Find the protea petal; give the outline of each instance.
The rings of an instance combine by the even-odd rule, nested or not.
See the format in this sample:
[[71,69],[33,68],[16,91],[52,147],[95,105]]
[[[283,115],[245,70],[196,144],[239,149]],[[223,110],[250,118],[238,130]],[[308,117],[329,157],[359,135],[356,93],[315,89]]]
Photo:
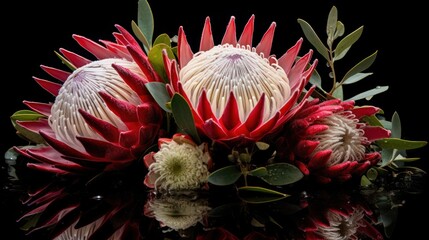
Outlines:
[[278,59],[278,63],[284,70],[288,75],[297,57],[303,41],[303,38],[301,38],[295,43],[296,44],[292,47]]
[[53,77],[63,82],[68,78],[71,73],[66,71],[51,67],[43,65],[39,66],[47,73]]
[[261,53],[265,56],[269,56],[271,51],[276,24],[274,21],[270,26],[269,28],[264,34],[260,42],[256,47],[256,52]]
[[95,131],[101,136],[108,141],[112,142],[116,142],[119,138],[119,129],[110,123],[101,119],[97,118],[83,110],[79,110],[79,112],[84,118],[87,124]]
[[187,63],[192,59],[193,55],[193,53],[186,38],[186,36],[182,27],[179,28],[178,39],[178,46],[177,50],[178,52],[179,62],[181,66],[186,66]]
[[205,51],[210,49],[214,46],[214,42],[212,32],[210,21],[210,17],[206,17],[204,26],[200,42],[200,51]]
[[52,103],[44,103],[29,101],[24,100],[23,103],[31,109],[36,112],[45,116],[49,116],[51,111]]
[[73,34],[72,36],[77,42],[77,43],[85,49],[92,54],[98,59],[114,58],[116,54],[114,54],[107,49],[101,45],[85,37],[79,35]]
[[391,131],[386,129],[382,127],[376,126],[368,126],[364,128],[365,133],[364,134],[367,139],[372,142],[372,141],[379,140],[385,138],[389,138],[391,134]]
[[235,17],[233,16],[232,16],[228,24],[223,38],[221,42],[222,45],[227,44],[235,45],[237,44],[236,31]]
[[224,125],[227,130],[231,130],[237,126],[241,123],[240,120],[238,111],[238,106],[234,95],[232,91],[229,97],[225,108],[220,119],[220,122]]
[[[90,63],[92,61],[75,53],[62,48],[60,48],[59,51],[77,68],[78,68]],[[68,76],[63,80],[64,81],[66,80]]]
[[50,93],[55,96],[57,96],[62,85],[57,83],[54,83],[50,81],[42,79],[35,77],[32,78],[43,88]]
[[249,19],[245,26],[241,35],[239,39],[238,44],[242,45],[243,46],[252,46],[253,35],[254,31],[254,25],[255,15],[252,15]]
[[328,161],[332,153],[332,150],[322,150],[324,151],[320,151],[315,154],[314,155],[310,160],[308,164],[309,167],[313,169],[324,167]]

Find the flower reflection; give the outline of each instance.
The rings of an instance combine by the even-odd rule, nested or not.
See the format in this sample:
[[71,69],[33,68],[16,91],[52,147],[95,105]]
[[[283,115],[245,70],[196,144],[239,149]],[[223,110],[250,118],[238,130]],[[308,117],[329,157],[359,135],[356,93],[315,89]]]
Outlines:
[[315,194],[315,198],[309,201],[304,201],[305,206],[308,204],[307,210],[307,215],[301,219],[299,227],[304,233],[305,239],[324,239],[328,240],[355,239],[383,239],[382,235],[374,225],[376,221],[372,210],[363,200],[342,192],[338,193],[322,191]]
[[189,192],[185,194],[179,194],[175,195],[167,194],[163,194],[159,196],[151,192],[145,205],[144,215],[156,219],[165,232],[172,231],[176,231],[183,236],[186,236],[186,231],[200,223],[204,225],[208,213],[211,209],[209,206],[207,198],[197,196],[195,192]]

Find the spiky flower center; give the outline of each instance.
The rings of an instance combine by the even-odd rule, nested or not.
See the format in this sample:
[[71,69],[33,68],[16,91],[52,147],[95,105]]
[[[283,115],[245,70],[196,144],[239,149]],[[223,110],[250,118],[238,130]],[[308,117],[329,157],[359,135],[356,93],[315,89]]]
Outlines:
[[128,129],[123,122],[109,109],[99,94],[100,90],[106,92],[118,99],[124,100],[137,105],[141,103],[141,101],[137,94],[125,83],[112,66],[113,63],[127,68],[135,73],[144,75],[135,63],[121,59],[104,59],[102,60],[94,61],[75,70],[64,83],[59,91],[51,110],[51,114],[49,117],[49,123],[58,140],[62,141],[75,148],[82,150],[82,146],[75,136],[82,136],[96,139],[100,139],[100,136],[90,128],[78,111],[80,109],[85,111],[96,117],[111,123],[122,130]]
[[355,239],[358,228],[363,226],[364,224],[362,221],[364,214],[362,210],[356,209],[351,214],[347,216],[331,211],[330,211],[325,215],[329,221],[329,226],[319,226],[316,233],[320,235],[325,239],[330,240],[340,240]]
[[261,54],[256,53],[255,49],[238,45],[234,46],[227,44],[216,46],[209,50],[196,53],[193,58],[180,71],[180,80],[186,93],[194,107],[197,107],[203,90],[205,90],[213,112],[218,119],[222,115],[231,92],[233,92],[237,102],[240,120],[244,122],[247,118],[263,94],[265,94],[265,109],[263,119],[267,120],[276,114],[276,113],[289,98],[291,91],[288,78],[284,70],[275,63],[272,63]]
[[209,173],[207,166],[209,159],[208,153],[203,152],[202,146],[193,146],[189,144],[183,143],[180,144],[172,140],[171,142],[162,144],[160,150],[153,156],[155,160],[149,167],[149,170],[153,172],[158,177],[155,181],[155,188],[162,190],[183,190],[199,188],[203,183],[207,182]]
[[331,149],[332,153],[328,163],[329,166],[335,165],[347,161],[358,161],[364,158],[365,154],[365,146],[361,143],[366,142],[366,138],[362,129],[358,127],[358,119],[355,118],[353,114],[346,114],[349,112],[343,112],[343,114],[335,113],[320,120],[320,123],[328,126],[328,129],[315,135],[314,138],[320,142],[314,152]]

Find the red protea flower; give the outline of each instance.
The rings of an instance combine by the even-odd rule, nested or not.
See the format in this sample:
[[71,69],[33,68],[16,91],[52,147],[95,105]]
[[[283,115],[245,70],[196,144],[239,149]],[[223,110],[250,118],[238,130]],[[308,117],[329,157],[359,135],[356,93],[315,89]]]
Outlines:
[[84,37],[77,35],[72,36],[78,43],[98,59],[92,61],[77,54],[64,49],[60,49],[62,60],[74,71],[70,72],[50,67],[40,66],[43,70],[61,82],[57,83],[38,78],[34,78],[39,85],[56,97],[54,103],[43,103],[24,101],[27,106],[43,116],[35,121],[17,121],[18,125],[25,129],[41,135],[46,142],[31,148],[14,148],[21,153],[37,161],[37,163],[28,163],[29,167],[60,174],[119,169],[128,165],[140,156],[148,147],[152,145],[157,137],[162,117],[162,112],[145,87],[145,82],[158,81],[159,77],[151,67],[145,54],[135,39],[122,26],[116,25],[119,32],[113,34],[117,42],[101,41],[104,46]]
[[[376,164],[381,158],[381,153],[370,150],[369,146],[376,140],[389,137],[390,131],[378,126],[370,126],[361,120],[365,116],[370,116],[379,112],[379,108],[371,106],[355,107],[354,101],[343,101],[336,99],[319,102],[319,98],[306,102],[302,108],[296,113],[287,125],[283,137],[279,139],[279,153],[288,155],[282,156],[291,160],[306,175],[310,175],[322,183],[326,183],[331,182],[333,178],[344,182],[349,179],[354,175],[360,175],[370,167]],[[287,151],[281,142],[287,142]]]
[[193,54],[182,26],[178,30],[178,60],[171,60],[165,55],[167,74],[170,79],[169,88],[170,93],[179,93],[187,100],[193,112],[195,124],[200,134],[216,141],[227,142],[238,140],[258,141],[269,134],[277,131],[289,117],[288,113],[295,105],[310,77],[316,64],[309,65],[312,54],[311,50],[296,61],[302,42],[302,38],[282,56],[278,59],[270,53],[276,24],[272,23],[256,47],[252,46],[255,16],[252,15],[244,28],[241,36],[237,41],[235,18],[231,17],[221,44],[215,45],[213,39],[210,18],[206,18],[198,53]]

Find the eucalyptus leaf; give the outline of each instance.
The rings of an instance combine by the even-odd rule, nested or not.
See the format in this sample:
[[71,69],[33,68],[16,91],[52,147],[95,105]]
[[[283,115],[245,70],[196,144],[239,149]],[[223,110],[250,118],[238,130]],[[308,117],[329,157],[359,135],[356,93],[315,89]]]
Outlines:
[[154,20],[151,8],[147,0],[139,0],[138,3],[138,12],[137,16],[138,20],[137,22],[140,29],[143,34],[143,35],[147,41],[146,44],[148,45],[144,45],[146,52],[147,52],[151,49],[154,29]]
[[354,43],[360,38],[363,31],[363,26],[360,27],[348,35],[343,38],[337,45],[334,51],[334,56],[333,60],[335,61],[339,60],[343,58]]
[[312,28],[309,23],[302,19],[297,19],[298,23],[299,23],[304,34],[307,39],[323,57],[328,61],[329,61],[329,57],[328,50]]
[[164,82],[168,82],[169,80],[166,73],[164,64],[163,55],[163,50],[167,51],[168,57],[171,59],[175,58],[175,56],[171,49],[172,48],[168,45],[163,43],[159,43],[151,48],[148,55],[149,60],[154,69],[161,77],[164,81]]
[[384,128],[391,130],[392,129],[392,125],[391,121],[389,121],[381,119],[380,122]]
[[267,150],[270,146],[270,145],[264,142],[256,142],[256,146],[257,146],[259,150]]
[[321,77],[319,73],[315,69],[310,77],[309,82],[314,85],[315,85],[321,89],[322,89]]
[[373,74],[372,72],[370,73],[357,73],[351,76],[343,81],[343,84],[351,84],[359,81]]
[[266,168],[268,172],[268,174],[263,176],[260,176],[261,179],[268,183],[268,184],[277,186],[280,185],[285,185],[293,183],[298,181],[303,178],[303,175],[301,171],[295,166],[291,164],[285,163],[275,163],[273,164],[267,165]]
[[335,30],[334,40],[338,38],[339,37],[343,36],[343,35],[345,32],[345,28],[344,24],[340,21],[337,21],[336,32]]
[[344,82],[345,80],[358,73],[360,73],[364,71],[370,67],[374,62],[376,58],[377,54],[377,51],[375,51],[375,52],[361,61],[349,70],[344,76],[342,81],[340,82]]
[[327,42],[328,46],[332,47],[332,44],[334,40],[335,36],[336,29],[337,25],[338,15],[337,8],[334,6],[333,6],[330,11],[328,16],[326,28],[326,31],[328,38]]
[[369,115],[371,116],[365,116],[363,117],[363,121],[364,121],[370,125],[371,126],[375,126],[384,127],[384,126],[380,120],[374,115]]
[[344,98],[343,94],[343,90],[342,85],[338,85],[335,89],[333,93],[332,92],[332,96],[335,98],[339,98],[337,99],[343,100]]
[[193,140],[198,144],[201,142],[195,125],[191,109],[190,108],[184,97],[177,93],[173,96],[171,103],[171,106],[174,119],[175,119],[178,126],[180,128],[193,138]]
[[378,171],[374,168],[369,168],[366,174],[366,176],[367,176],[369,180],[373,181],[377,179],[378,175]]
[[368,187],[368,186],[372,185],[372,182],[364,175],[362,175],[360,183],[360,186],[364,187]]
[[160,34],[155,40],[153,44],[153,46],[158,45],[156,44],[161,44],[161,43],[166,45],[170,47],[171,47],[171,40],[169,36],[167,35],[169,34],[164,33],[162,34]]
[[415,149],[420,148],[426,145],[427,145],[427,141],[416,141],[406,140],[398,138],[386,138],[384,139],[375,141],[377,142],[375,143],[381,147],[381,148],[386,149],[393,149],[404,150]]
[[138,39],[142,42],[145,51],[147,54],[150,50],[152,46],[151,42],[150,44],[149,42],[138,25],[135,21],[132,21],[131,24],[132,30],[134,34],[137,38]]
[[233,184],[239,179],[242,174],[239,168],[235,165],[231,165],[218,169],[210,174],[208,178],[208,182],[212,184],[220,186],[224,186]]
[[17,135],[18,135],[24,139],[34,143],[45,143],[45,141],[41,135],[36,132],[30,131],[16,123],[16,121],[36,121],[40,118],[44,117],[44,116],[38,113],[31,110],[20,110],[18,111],[17,111],[12,115],[10,117],[13,127],[17,130]]
[[416,157],[414,158],[402,158],[396,157],[398,158],[394,159],[395,163],[396,161],[403,162],[413,162],[418,160],[421,159]]
[[255,169],[254,169],[250,171],[249,172],[248,174],[252,176],[260,177],[265,176],[268,174],[268,170],[264,167],[260,167]]
[[42,117],[44,117],[44,115],[42,115],[34,111],[30,110],[18,110],[20,111],[16,111],[10,118],[13,124],[15,125],[15,121],[19,120],[24,121],[33,121],[38,119]]
[[283,199],[290,196],[290,195],[270,189],[264,188],[265,187],[251,186],[244,186],[239,188],[238,187],[238,192],[241,199],[246,202],[251,203],[258,204],[276,201]]
[[150,82],[145,84],[146,87],[152,96],[158,104],[164,111],[168,112],[172,112],[170,108],[169,107],[169,103],[171,99],[166,89],[166,84],[159,82]]
[[381,153],[382,159],[381,167],[384,167],[388,165],[399,155],[399,151],[396,149],[382,149]]
[[401,132],[401,123],[400,119],[399,114],[395,111],[392,117],[391,121],[392,125],[391,132],[391,138],[401,138],[402,133]]
[[356,95],[348,99],[349,100],[359,100],[361,99],[373,97],[373,96],[381,93],[387,91],[389,87],[387,86],[378,86],[373,89],[371,89]]

